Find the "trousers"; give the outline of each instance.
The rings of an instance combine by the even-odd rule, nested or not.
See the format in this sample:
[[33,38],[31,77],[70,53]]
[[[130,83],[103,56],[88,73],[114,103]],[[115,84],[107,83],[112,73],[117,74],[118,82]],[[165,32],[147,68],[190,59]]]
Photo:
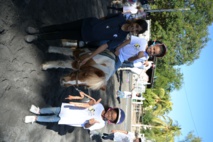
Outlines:
[[63,39],[80,40],[82,40],[82,36],[81,32],[82,28],[83,20],[82,18],[81,20],[79,20],[67,23],[62,24],[54,25],[47,26],[40,28],[39,29],[38,39],[48,40]]

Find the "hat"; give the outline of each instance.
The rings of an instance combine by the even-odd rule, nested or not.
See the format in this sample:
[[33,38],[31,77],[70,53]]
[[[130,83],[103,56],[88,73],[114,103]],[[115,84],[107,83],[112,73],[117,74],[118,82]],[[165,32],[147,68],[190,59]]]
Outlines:
[[117,121],[114,123],[118,124],[121,124],[125,119],[125,113],[122,109],[118,108],[113,108],[115,109],[119,110],[118,111]]

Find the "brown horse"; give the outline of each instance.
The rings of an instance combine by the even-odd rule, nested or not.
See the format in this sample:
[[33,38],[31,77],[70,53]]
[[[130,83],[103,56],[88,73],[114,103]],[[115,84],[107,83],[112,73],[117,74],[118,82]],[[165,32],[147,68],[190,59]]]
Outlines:
[[68,56],[72,56],[76,59],[75,60],[71,60],[73,59],[62,61],[63,60],[57,61],[51,61],[47,62],[42,65],[43,70],[46,70],[52,68],[68,68],[73,69],[73,72],[61,78],[61,85],[68,87],[68,86],[77,85],[85,85],[89,87],[90,89],[95,90],[101,89],[104,90],[107,82],[114,72],[115,57],[111,52],[107,51],[104,54],[106,55],[100,54],[99,54],[95,56],[83,65],[79,67],[79,62],[77,61],[85,59],[92,52],[87,48],[71,50],[70,48],[56,47],[50,46],[48,50],[48,52],[52,53],[56,53],[63,54]]

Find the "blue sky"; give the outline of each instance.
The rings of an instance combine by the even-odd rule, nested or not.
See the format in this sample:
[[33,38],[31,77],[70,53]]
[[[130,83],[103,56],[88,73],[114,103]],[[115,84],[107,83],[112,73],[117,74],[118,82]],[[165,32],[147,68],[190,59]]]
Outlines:
[[213,113],[212,115],[213,109],[213,75],[212,77],[213,69],[213,30],[213,23],[209,28],[209,34],[210,41],[208,42],[206,47],[201,50],[200,58],[195,61],[192,65],[188,66],[181,66],[181,70],[184,75],[184,83],[181,89],[177,91],[172,92],[171,97],[172,95],[173,109],[169,115],[174,121],[178,121],[178,124],[181,126],[182,130],[181,129],[182,135],[175,141],[181,140],[189,133],[187,132],[193,131],[195,135],[201,137],[203,142],[212,142],[213,136],[212,137],[213,121]]

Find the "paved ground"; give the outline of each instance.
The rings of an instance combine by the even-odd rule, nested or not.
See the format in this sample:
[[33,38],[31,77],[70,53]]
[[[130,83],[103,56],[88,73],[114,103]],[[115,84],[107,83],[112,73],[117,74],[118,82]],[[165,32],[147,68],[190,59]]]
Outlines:
[[[24,30],[28,25],[41,26],[75,20],[82,18],[93,16],[101,17],[107,14],[107,10],[106,7],[109,1],[103,0],[24,0],[0,0],[0,26],[5,29],[4,33],[0,35],[0,142],[67,142],[85,142],[94,141],[101,142],[101,140],[97,138],[93,140],[90,139],[87,131],[80,128],[75,128],[73,132],[62,136],[51,130],[47,130],[44,126],[37,124],[32,125],[23,123],[24,116],[30,114],[28,110],[31,104],[34,104],[42,107],[45,106],[59,106],[66,96],[70,94],[76,95],[76,91],[72,87],[64,88],[59,85],[59,77],[70,71],[68,70],[58,70],[42,71],[39,65],[48,60],[57,59],[63,57],[52,54],[47,54],[45,51],[49,44],[58,44],[58,41],[54,42],[41,42],[34,45],[28,44],[24,42],[25,31]],[[80,88],[97,98],[102,97],[104,105],[119,106],[125,109],[130,110],[128,106],[129,101],[121,100],[121,104],[119,105],[113,93],[118,89],[117,79],[114,75],[109,81],[106,92],[93,91],[89,91],[84,88]],[[116,127],[120,129],[129,128],[131,118],[128,116],[125,123]],[[100,131],[109,132],[110,130],[115,128],[115,126],[108,126]],[[124,89],[129,88],[129,82],[126,81],[122,87]]]

